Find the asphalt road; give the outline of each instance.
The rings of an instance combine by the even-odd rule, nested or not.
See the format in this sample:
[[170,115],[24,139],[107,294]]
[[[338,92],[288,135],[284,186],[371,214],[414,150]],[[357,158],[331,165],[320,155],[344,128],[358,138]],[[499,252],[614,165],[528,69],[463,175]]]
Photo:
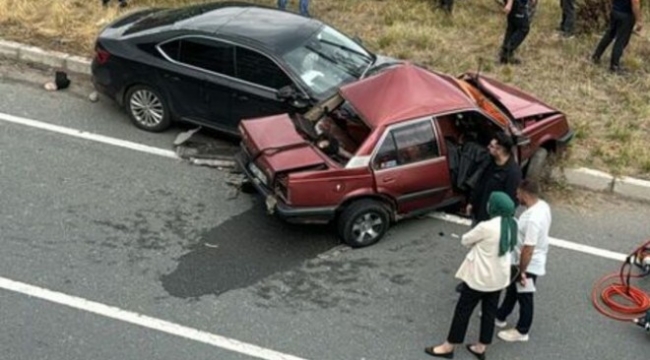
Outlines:
[[[382,242],[368,249],[350,250],[340,246],[328,227],[291,226],[265,214],[260,200],[244,193],[232,199],[226,172],[0,121],[0,277],[6,278],[124,309],[308,359],[427,359],[422,349],[445,338],[456,298],[453,275],[465,252],[453,234],[462,234],[466,227],[429,218],[409,220],[393,228]],[[249,359],[245,355],[0,289],[0,346],[3,359]],[[605,319],[594,311],[588,298],[594,280],[618,268],[619,262],[573,251],[552,247],[548,273],[538,284],[536,316],[529,344],[509,344],[496,340],[488,355],[492,359],[646,359],[650,338],[638,327]],[[47,93],[35,85],[3,78],[0,82],[0,112],[168,149],[179,129],[162,134],[151,134],[136,130],[111,102],[91,103],[74,92]],[[650,217],[650,206],[607,196],[578,192],[570,197],[554,197],[553,237],[627,254],[649,236],[647,221]],[[466,340],[476,340],[478,323],[474,317]],[[457,359],[470,359],[472,355],[459,348]],[[29,74],[29,80],[40,79],[37,72]],[[650,292],[650,282],[639,284]]]

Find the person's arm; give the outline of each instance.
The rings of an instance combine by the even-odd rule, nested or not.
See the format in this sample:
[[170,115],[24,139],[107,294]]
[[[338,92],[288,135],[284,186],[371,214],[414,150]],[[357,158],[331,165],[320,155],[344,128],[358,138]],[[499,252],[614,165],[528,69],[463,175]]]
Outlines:
[[534,223],[528,223],[524,236],[524,240],[523,245],[520,256],[519,262],[520,276],[520,280],[521,284],[525,286],[527,280],[526,277],[526,273],[528,265],[529,265],[533,255],[534,249],[538,241],[540,234],[540,228]]
[[506,5],[505,4],[504,10],[505,14],[509,14],[511,12],[513,4],[513,0],[507,0]]
[[485,239],[485,222],[480,222],[473,228],[462,236],[461,243],[463,246],[470,247],[479,242]]
[[516,194],[518,186],[520,185],[522,176],[521,171],[519,167],[514,160],[509,160],[513,162],[512,163],[508,170],[506,181],[504,188],[504,192],[511,197],[516,206],[518,204]]
[[640,0],[631,0],[633,13],[634,14],[635,22],[635,27],[634,31],[636,32],[640,32],[642,30],[643,26],[642,12],[640,6]]

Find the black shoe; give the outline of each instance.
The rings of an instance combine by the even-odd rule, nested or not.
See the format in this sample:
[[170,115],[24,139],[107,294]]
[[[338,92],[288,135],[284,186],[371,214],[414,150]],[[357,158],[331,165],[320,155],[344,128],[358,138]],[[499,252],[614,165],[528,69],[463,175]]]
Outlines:
[[591,62],[596,65],[600,65],[600,60],[601,62],[600,58],[593,55],[590,58]]
[[485,351],[483,353],[479,353],[472,350],[471,346],[473,345],[469,344],[467,346],[466,344],[466,349],[471,353],[479,360],[486,360]]
[[454,357],[454,351],[452,350],[451,352],[443,353],[435,353],[434,348],[435,350],[435,346],[433,346],[425,348],[424,352],[434,357],[438,357],[442,358],[453,359]]
[[610,72],[617,75],[624,75],[628,73],[629,73],[628,69],[616,65],[612,65],[609,69]]

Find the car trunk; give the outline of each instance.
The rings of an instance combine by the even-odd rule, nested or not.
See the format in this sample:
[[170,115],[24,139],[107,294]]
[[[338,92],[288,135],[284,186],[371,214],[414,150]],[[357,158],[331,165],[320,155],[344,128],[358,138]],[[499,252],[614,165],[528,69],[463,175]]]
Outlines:
[[529,117],[544,116],[554,114],[560,111],[527,94],[515,88],[497,81],[488,77],[479,76],[477,84],[480,89],[489,96],[513,119],[518,120],[522,120]]
[[303,138],[297,131],[290,117],[286,114],[262,118],[242,121],[240,125],[240,131],[242,135],[242,141],[252,159],[251,161],[261,168],[264,173],[269,176],[269,186],[278,174],[303,170],[310,168],[326,167],[326,161],[318,150],[314,148],[312,144]]

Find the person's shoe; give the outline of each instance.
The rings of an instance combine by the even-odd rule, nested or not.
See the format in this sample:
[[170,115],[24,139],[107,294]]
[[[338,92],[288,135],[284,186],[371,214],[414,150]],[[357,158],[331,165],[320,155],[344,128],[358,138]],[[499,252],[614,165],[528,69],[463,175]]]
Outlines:
[[444,353],[436,353],[435,350],[435,346],[425,347],[425,353],[434,357],[438,357],[442,358],[453,359],[454,357],[454,349],[450,352]]
[[512,329],[500,331],[497,335],[501,339],[508,342],[526,342],[530,339],[528,334],[521,334],[516,328],[512,328]]
[[469,344],[467,346],[466,344],[466,349],[472,354],[479,360],[485,360],[486,356],[485,355],[485,351],[484,351],[480,353],[473,350],[472,347],[474,345]]
[[618,75],[624,75],[628,73],[629,72],[627,69],[620,66],[610,66],[609,70],[610,70],[611,73]]
[[562,32],[561,35],[562,38],[568,40],[568,39],[572,39],[576,36],[572,33],[566,32]]
[[590,58],[591,62],[596,65],[600,65],[601,60],[600,59],[600,58],[593,55]]

